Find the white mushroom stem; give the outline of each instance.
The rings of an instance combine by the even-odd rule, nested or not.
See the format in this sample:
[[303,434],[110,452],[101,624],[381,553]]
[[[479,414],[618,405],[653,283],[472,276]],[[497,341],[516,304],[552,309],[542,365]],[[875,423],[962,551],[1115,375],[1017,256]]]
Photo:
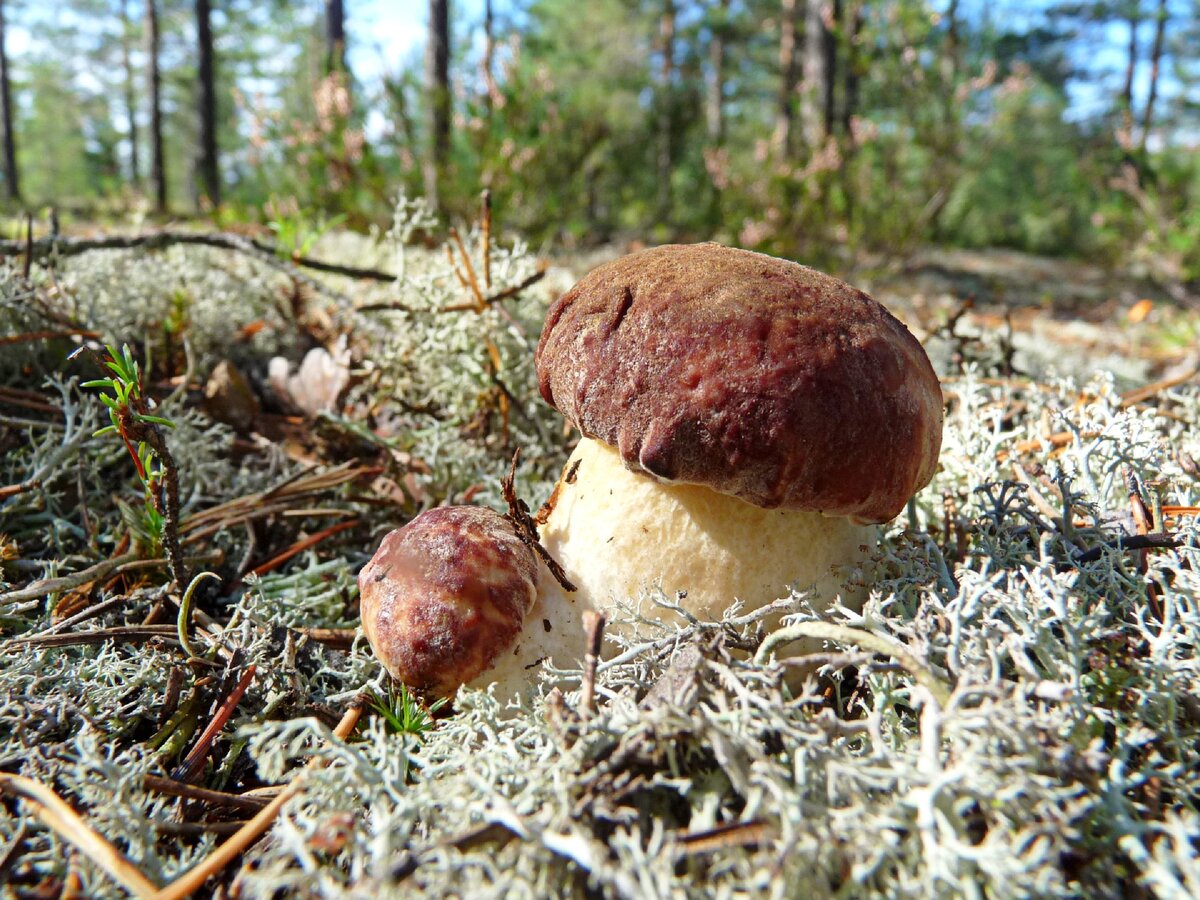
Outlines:
[[668,597],[685,590],[684,608],[699,618],[718,619],[736,597],[748,612],[787,594],[790,585],[813,591],[827,603],[842,589],[838,568],[859,563],[876,540],[874,527],[853,526],[847,519],[826,517],[814,512],[762,508],[699,485],[661,483],[625,468],[617,451],[600,442],[584,438],[574,452],[566,470],[576,466],[572,484],[562,484],[554,509],[541,532],[542,544],[561,565],[589,604],[600,609],[617,600],[635,599],[649,587],[659,586]]
[[[680,605],[697,618],[716,620],[737,598],[747,613],[788,594],[790,587],[809,592],[810,601],[819,608],[830,604],[836,595],[850,606],[862,604],[861,590],[846,585],[847,569],[862,561],[877,540],[875,527],[803,511],[761,508],[702,486],[661,483],[625,468],[617,451],[598,441],[584,438],[574,452],[565,470],[574,476],[558,485],[553,509],[540,531],[542,544],[579,590],[567,594],[541,566],[537,598],[514,650],[475,683],[497,682],[500,693],[530,681],[539,660],[548,656],[560,667],[578,667],[584,651],[583,613],[587,610],[609,611],[616,602],[636,602],[651,589],[660,588],[668,598],[687,592]],[[678,619],[673,612],[644,601],[639,611],[644,617],[670,621]]]

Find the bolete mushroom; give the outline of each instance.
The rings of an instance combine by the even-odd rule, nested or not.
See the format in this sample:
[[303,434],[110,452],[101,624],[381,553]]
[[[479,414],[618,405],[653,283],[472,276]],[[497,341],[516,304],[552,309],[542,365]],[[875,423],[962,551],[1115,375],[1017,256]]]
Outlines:
[[366,635],[378,659],[394,678],[423,693],[446,695],[492,669],[498,658],[513,646],[536,599],[538,562],[531,547],[520,539],[510,520],[486,507],[439,507],[423,512],[405,526],[387,534],[375,555],[359,574],[361,618]]
[[[710,243],[659,247],[627,256],[595,269],[551,306],[536,354],[541,394],[583,434],[555,490],[540,529],[541,543],[578,589],[566,591],[520,540],[510,520],[490,511],[425,513],[390,537],[360,576],[366,634],[393,675],[415,686],[447,693],[460,684],[498,682],[501,693],[520,689],[540,659],[575,666],[584,653],[582,613],[636,597],[649,586],[680,597],[684,610],[700,618],[718,617],[735,599],[751,610],[784,595],[792,585],[829,600],[841,588],[837,569],[858,562],[875,539],[873,525],[892,519],[932,476],[941,444],[942,400],[939,383],[921,346],[903,325],[863,292],[833,278],[791,262]],[[472,538],[449,537],[442,531],[463,525]],[[435,536],[419,538],[435,513]]]
[[892,519],[933,475],[940,449],[943,405],[939,382],[923,349],[906,327],[862,291],[810,268],[760,254],[709,243],[658,247],[626,256],[593,270],[550,308],[536,355],[541,394],[583,433],[541,532],[542,543],[580,590],[574,602],[601,608],[656,584],[669,596],[684,590],[683,609],[701,618],[719,617],[735,598],[749,611],[786,594],[787,585],[821,591],[827,602],[838,588],[834,569],[860,561],[875,537],[871,525]]

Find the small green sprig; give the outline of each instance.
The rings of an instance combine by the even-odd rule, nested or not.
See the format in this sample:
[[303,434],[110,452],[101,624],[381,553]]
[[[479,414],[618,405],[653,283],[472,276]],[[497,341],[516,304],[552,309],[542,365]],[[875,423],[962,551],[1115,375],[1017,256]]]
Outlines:
[[165,417],[149,414],[141,387],[140,368],[127,344],[122,346],[120,353],[111,345],[106,346],[106,357],[100,362],[112,372],[111,376],[84,382],[83,387],[100,389],[99,399],[107,407],[111,424],[95,431],[93,436],[98,437],[110,434],[118,434],[124,443],[146,491],[147,513],[154,513],[145,518],[149,524],[159,526],[151,530],[151,535],[161,535],[162,512],[157,501],[158,489],[165,475],[165,468],[161,458],[141,435],[146,425],[159,425],[174,429],[175,423]]
[[329,219],[322,214],[315,222],[302,211],[288,212],[283,204],[274,204],[280,211],[266,224],[276,234],[278,255],[285,259],[307,256],[320,238],[328,231],[341,225],[347,217],[342,213]]
[[99,388],[109,392],[98,395],[108,409],[112,424],[96,431],[94,437],[110,433],[124,433],[122,425],[122,411],[128,410],[135,420],[174,428],[176,423],[164,417],[145,413],[145,400],[141,391],[140,369],[127,344],[124,344],[119,355],[112,345],[106,346],[107,358],[103,360],[103,365],[112,371],[112,376],[85,382],[82,386],[86,388]]
[[95,431],[94,436],[118,434],[125,445],[144,488],[145,515],[125,517],[136,524],[135,532],[144,537],[153,549],[157,544],[165,547],[175,580],[181,586],[187,582],[178,541],[178,482],[173,459],[158,427],[175,428],[175,423],[168,418],[150,413],[149,401],[142,392],[140,368],[126,343],[119,352],[111,345],[106,346],[106,356],[98,361],[112,373],[107,377],[84,382],[83,387],[100,389],[99,398],[108,410],[111,424]]
[[433,715],[447,703],[447,698],[440,698],[427,706],[404,685],[389,687],[386,697],[382,697],[371,692],[371,703],[373,708],[384,720],[389,730],[397,734],[421,737],[434,727]]

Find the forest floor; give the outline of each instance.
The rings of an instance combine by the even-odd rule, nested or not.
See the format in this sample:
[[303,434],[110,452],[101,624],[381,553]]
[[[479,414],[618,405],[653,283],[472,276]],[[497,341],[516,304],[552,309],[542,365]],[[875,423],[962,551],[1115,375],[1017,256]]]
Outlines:
[[925,250],[901,264],[864,266],[851,278],[891,308],[923,341],[942,379],[948,410],[940,471],[847,579],[871,594],[860,611],[834,597],[784,596],[770,611],[830,636],[813,680],[789,688],[785,665],[763,652],[765,613],[732,609],[722,622],[664,626],[648,613],[672,602],[651,589],[612,610],[626,630],[611,635],[599,672],[547,670],[517,699],[468,690],[437,711],[391,689],[357,629],[357,573],[385,533],[431,504],[470,502],[504,508],[499,482],[519,446],[518,493],[535,507],[554,486],[572,438],[538,396],[531,356],[549,300],[608,252],[544,263],[475,229],[427,250],[411,244],[431,223],[411,204],[379,241],[329,234],[308,251],[322,260],[385,269],[395,280],[328,274],[244,245],[108,248],[0,270],[0,885],[16,896],[574,896],[1200,896],[1200,599],[1200,313],[1193,299],[1102,268],[999,251]]

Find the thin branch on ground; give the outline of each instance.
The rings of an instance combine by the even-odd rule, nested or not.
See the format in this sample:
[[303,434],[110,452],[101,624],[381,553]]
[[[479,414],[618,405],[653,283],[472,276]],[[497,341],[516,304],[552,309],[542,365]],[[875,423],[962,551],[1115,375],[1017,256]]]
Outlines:
[[[269,243],[240,235],[223,232],[196,232],[161,230],[139,235],[114,235],[90,238],[41,238],[28,245],[23,241],[0,240],[0,257],[15,256],[30,252],[34,261],[45,264],[53,255],[68,257],[92,251],[137,249],[160,250],[175,245],[203,246],[243,253],[265,261],[268,257],[276,261],[284,261],[278,248]],[[331,263],[296,254],[288,254],[286,258],[297,266],[325,273],[363,280],[368,280],[391,283],[396,276],[382,270]]]

